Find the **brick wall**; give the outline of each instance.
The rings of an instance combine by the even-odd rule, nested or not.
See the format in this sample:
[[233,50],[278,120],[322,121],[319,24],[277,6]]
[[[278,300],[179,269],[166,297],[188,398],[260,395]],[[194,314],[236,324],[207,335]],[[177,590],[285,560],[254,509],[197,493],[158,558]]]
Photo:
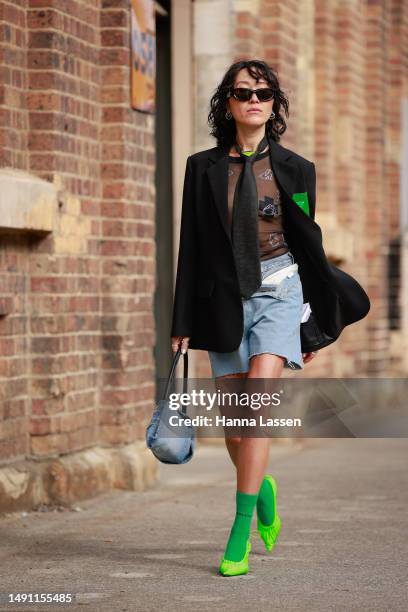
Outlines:
[[130,109],[129,10],[126,0],[27,0],[2,3],[2,53],[0,154],[1,166],[25,170],[54,184],[58,199],[54,232],[40,237],[21,231],[17,236],[2,232],[0,255],[0,283],[4,314],[0,319],[0,378],[0,462],[8,462],[26,456],[36,459],[87,448],[99,443],[106,446],[129,442],[142,437],[154,396],[153,323],[154,258],[154,117]]
[[150,415],[154,394],[154,376],[153,349],[155,342],[153,299],[155,283],[155,251],[154,230],[155,202],[154,179],[154,116],[135,112],[129,106],[129,12],[125,0],[105,0],[101,18],[101,141],[102,227],[103,241],[101,246],[102,264],[101,275],[102,305],[102,390],[100,408],[101,440],[110,444],[129,441],[143,436],[146,419]]
[[28,38],[27,23],[27,12],[28,0],[22,0],[18,2],[0,2],[0,39],[1,43],[0,52],[1,73],[0,84],[0,155],[1,165],[28,169],[28,149],[27,145],[28,127],[28,110],[25,99],[28,86],[27,59],[27,42]]

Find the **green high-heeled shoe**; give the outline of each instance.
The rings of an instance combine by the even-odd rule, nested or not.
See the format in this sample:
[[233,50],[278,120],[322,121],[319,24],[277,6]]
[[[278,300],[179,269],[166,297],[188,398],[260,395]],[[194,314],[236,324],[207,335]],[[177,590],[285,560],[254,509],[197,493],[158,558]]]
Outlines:
[[274,521],[269,525],[264,525],[261,521],[257,515],[257,526],[258,532],[260,536],[264,542],[266,550],[271,551],[273,548],[279,534],[281,527],[281,520],[277,512],[276,501],[277,489],[277,485],[273,477],[269,475],[264,476],[270,483],[273,491],[275,512]]
[[238,561],[233,561],[223,558],[220,565],[219,570],[220,573],[225,576],[235,576],[248,573],[249,567],[248,561],[249,553],[251,549],[251,544],[248,538],[246,545],[246,551],[244,556],[242,560]]

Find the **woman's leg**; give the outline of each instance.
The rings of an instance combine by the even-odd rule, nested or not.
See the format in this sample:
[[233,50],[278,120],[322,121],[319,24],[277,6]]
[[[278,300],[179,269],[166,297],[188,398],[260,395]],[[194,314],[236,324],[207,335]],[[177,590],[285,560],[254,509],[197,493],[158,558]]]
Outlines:
[[[224,557],[235,563],[240,562],[248,552],[247,543],[250,533],[250,526],[252,517],[257,501],[259,490],[267,467],[269,455],[270,439],[266,437],[254,437],[249,435],[230,438],[226,437],[226,444],[231,458],[237,469],[236,514],[230,533]],[[251,394],[251,390],[258,392],[256,388],[259,385],[251,384],[251,379],[259,379],[280,378],[285,360],[281,357],[270,354],[261,354],[253,357],[250,362],[250,368],[245,381],[245,390]],[[228,562],[223,561],[221,567]],[[227,571],[231,568],[227,564]]]
[[[225,435],[225,443],[232,462],[236,468],[237,462],[237,456],[239,445],[241,441],[241,435],[229,436]],[[229,374],[219,377],[215,378],[217,385],[217,389],[219,389],[223,392],[230,390],[225,383],[223,385],[223,381],[227,379],[237,378],[246,379],[248,372]],[[220,405],[220,410],[221,414],[226,414],[226,410],[225,412]],[[229,412],[227,416],[231,416]]]
[[[237,482],[237,486],[238,490],[248,493],[256,493],[258,492],[266,470],[269,458],[270,437],[262,437],[242,436],[236,452]],[[252,357],[250,361],[250,369],[247,377],[246,392],[258,392],[256,383],[251,383],[251,379],[266,379],[270,383],[270,387],[274,387],[274,380],[268,379],[279,379],[282,373],[284,364],[284,358],[277,355],[266,353]],[[272,393],[274,389],[270,388],[267,392]]]
[[[225,443],[231,459],[237,470],[237,485],[240,490],[249,492],[249,488],[253,490],[257,481],[262,479],[267,466],[269,454],[270,442],[270,438],[261,438],[234,436],[229,437],[225,435]],[[226,379],[239,378],[243,379],[254,378],[274,379],[280,377],[282,373],[285,359],[277,355],[266,353],[252,357],[250,361],[250,368],[249,372],[230,374],[216,378],[217,388],[223,390],[223,387],[227,388],[222,381]],[[238,456],[239,454],[240,460],[238,470]],[[259,460],[254,462],[253,457]],[[247,441],[241,446],[242,441]]]

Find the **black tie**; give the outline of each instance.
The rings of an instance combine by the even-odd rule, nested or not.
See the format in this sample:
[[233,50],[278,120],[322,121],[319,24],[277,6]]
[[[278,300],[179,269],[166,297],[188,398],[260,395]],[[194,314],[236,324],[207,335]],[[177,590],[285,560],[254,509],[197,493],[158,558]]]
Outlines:
[[238,274],[241,296],[247,299],[261,286],[262,282],[259,245],[258,216],[258,195],[256,181],[253,170],[253,164],[259,154],[268,145],[266,134],[259,143],[255,152],[250,156],[244,154],[241,147],[235,142],[235,147],[244,163],[242,170],[237,182],[233,200],[232,223],[232,239],[234,256]]

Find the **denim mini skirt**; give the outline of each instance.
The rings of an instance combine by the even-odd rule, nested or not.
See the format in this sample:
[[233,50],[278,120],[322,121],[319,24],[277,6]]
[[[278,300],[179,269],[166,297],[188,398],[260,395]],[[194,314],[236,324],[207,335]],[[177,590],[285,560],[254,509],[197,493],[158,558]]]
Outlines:
[[[303,306],[303,293],[301,280],[298,271],[294,271],[275,285],[273,284],[264,285],[247,299],[243,298],[244,326],[243,336],[240,345],[235,351],[227,353],[208,351],[213,377],[223,376],[228,374],[249,372],[250,367],[250,358],[258,354],[269,353],[281,356],[285,359],[284,367],[297,370],[304,368],[301,347],[300,329]],[[261,268],[262,280],[281,269],[295,263],[292,253],[288,252],[276,257],[261,261]]]

